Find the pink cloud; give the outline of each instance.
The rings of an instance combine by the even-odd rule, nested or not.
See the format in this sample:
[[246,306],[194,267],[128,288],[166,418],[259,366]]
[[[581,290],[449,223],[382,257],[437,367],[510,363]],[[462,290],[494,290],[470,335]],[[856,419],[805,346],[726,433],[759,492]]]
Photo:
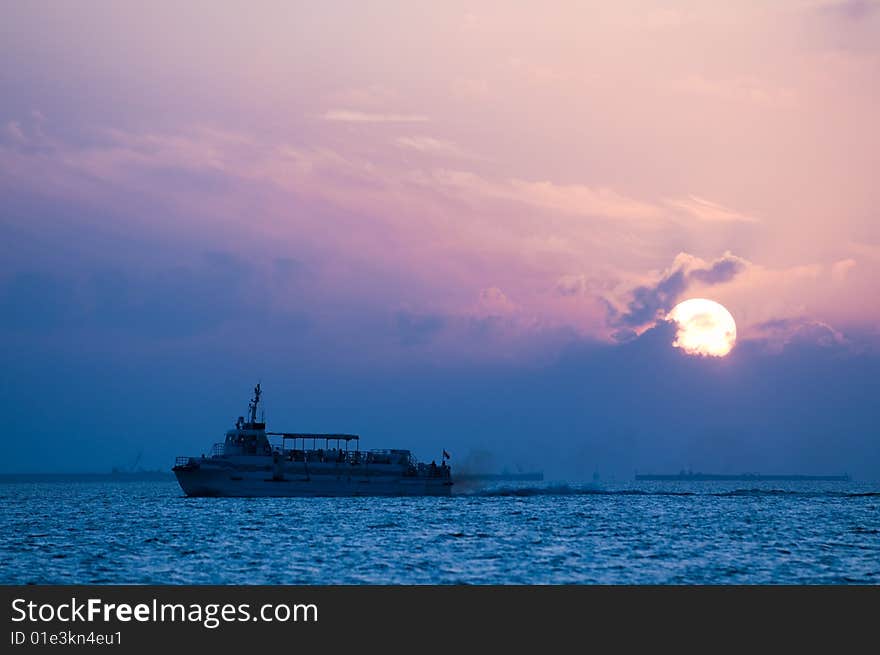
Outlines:
[[372,113],[355,110],[343,109],[336,109],[326,111],[321,115],[321,119],[325,121],[348,123],[415,123],[426,122],[429,120],[427,116],[411,114],[387,113]]
[[402,148],[416,151],[420,153],[442,157],[464,158],[469,159],[475,156],[453,142],[428,136],[402,136],[395,139],[394,143]]
[[690,218],[710,222],[740,222],[751,223],[758,222],[758,218],[729,208],[701,197],[691,195],[686,198],[669,200],[665,201],[670,207],[680,210]]

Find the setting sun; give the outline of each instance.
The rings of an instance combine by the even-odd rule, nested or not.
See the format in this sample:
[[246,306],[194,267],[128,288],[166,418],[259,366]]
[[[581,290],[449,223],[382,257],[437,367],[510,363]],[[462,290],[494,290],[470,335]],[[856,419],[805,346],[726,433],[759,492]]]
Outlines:
[[673,346],[681,348],[688,354],[695,355],[723,357],[731,351],[736,341],[736,325],[732,315],[723,305],[709,299],[693,298],[682,302],[675,306],[667,316],[667,320],[673,320],[678,327]]

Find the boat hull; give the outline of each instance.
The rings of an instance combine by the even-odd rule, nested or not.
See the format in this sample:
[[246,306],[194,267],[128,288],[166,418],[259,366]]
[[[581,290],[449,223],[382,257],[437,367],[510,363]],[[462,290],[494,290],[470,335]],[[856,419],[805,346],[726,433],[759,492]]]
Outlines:
[[174,473],[185,495],[193,497],[322,497],[383,496],[447,496],[451,494],[452,482],[449,478],[391,475],[385,474],[353,475],[342,472],[313,473],[308,475],[301,473],[274,475],[270,467],[261,470],[239,471],[227,469],[201,467],[192,469],[175,469]]

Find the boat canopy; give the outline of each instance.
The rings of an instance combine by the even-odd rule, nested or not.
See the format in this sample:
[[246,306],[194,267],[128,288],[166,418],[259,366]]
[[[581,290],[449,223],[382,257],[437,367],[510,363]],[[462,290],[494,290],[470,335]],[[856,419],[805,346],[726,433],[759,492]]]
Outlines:
[[330,442],[335,442],[335,447],[341,449],[340,442],[345,442],[345,450],[349,450],[349,442],[355,441],[355,448],[359,450],[359,436],[350,434],[320,433],[299,433],[277,432],[266,432],[267,436],[280,436],[282,439],[281,451],[286,450],[285,444],[287,439],[292,439],[296,449],[296,440],[302,440],[302,447],[305,451],[307,440],[311,440],[313,449],[317,449],[318,442],[323,440],[325,448],[330,449]]
[[358,435],[345,434],[319,433],[296,433],[274,432],[268,432],[265,434],[272,436],[280,436],[286,439],[309,439],[328,440],[345,441],[360,440]]

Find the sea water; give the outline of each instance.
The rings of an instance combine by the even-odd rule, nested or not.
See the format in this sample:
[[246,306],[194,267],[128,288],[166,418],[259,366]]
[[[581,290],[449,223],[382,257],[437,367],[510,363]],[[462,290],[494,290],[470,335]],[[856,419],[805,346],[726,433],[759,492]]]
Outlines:
[[590,486],[539,484],[473,489],[444,498],[185,498],[174,480],[163,482],[16,482],[0,483],[0,582],[16,584],[363,584],[709,584],[880,583],[880,484],[852,482],[746,482],[628,483]]

